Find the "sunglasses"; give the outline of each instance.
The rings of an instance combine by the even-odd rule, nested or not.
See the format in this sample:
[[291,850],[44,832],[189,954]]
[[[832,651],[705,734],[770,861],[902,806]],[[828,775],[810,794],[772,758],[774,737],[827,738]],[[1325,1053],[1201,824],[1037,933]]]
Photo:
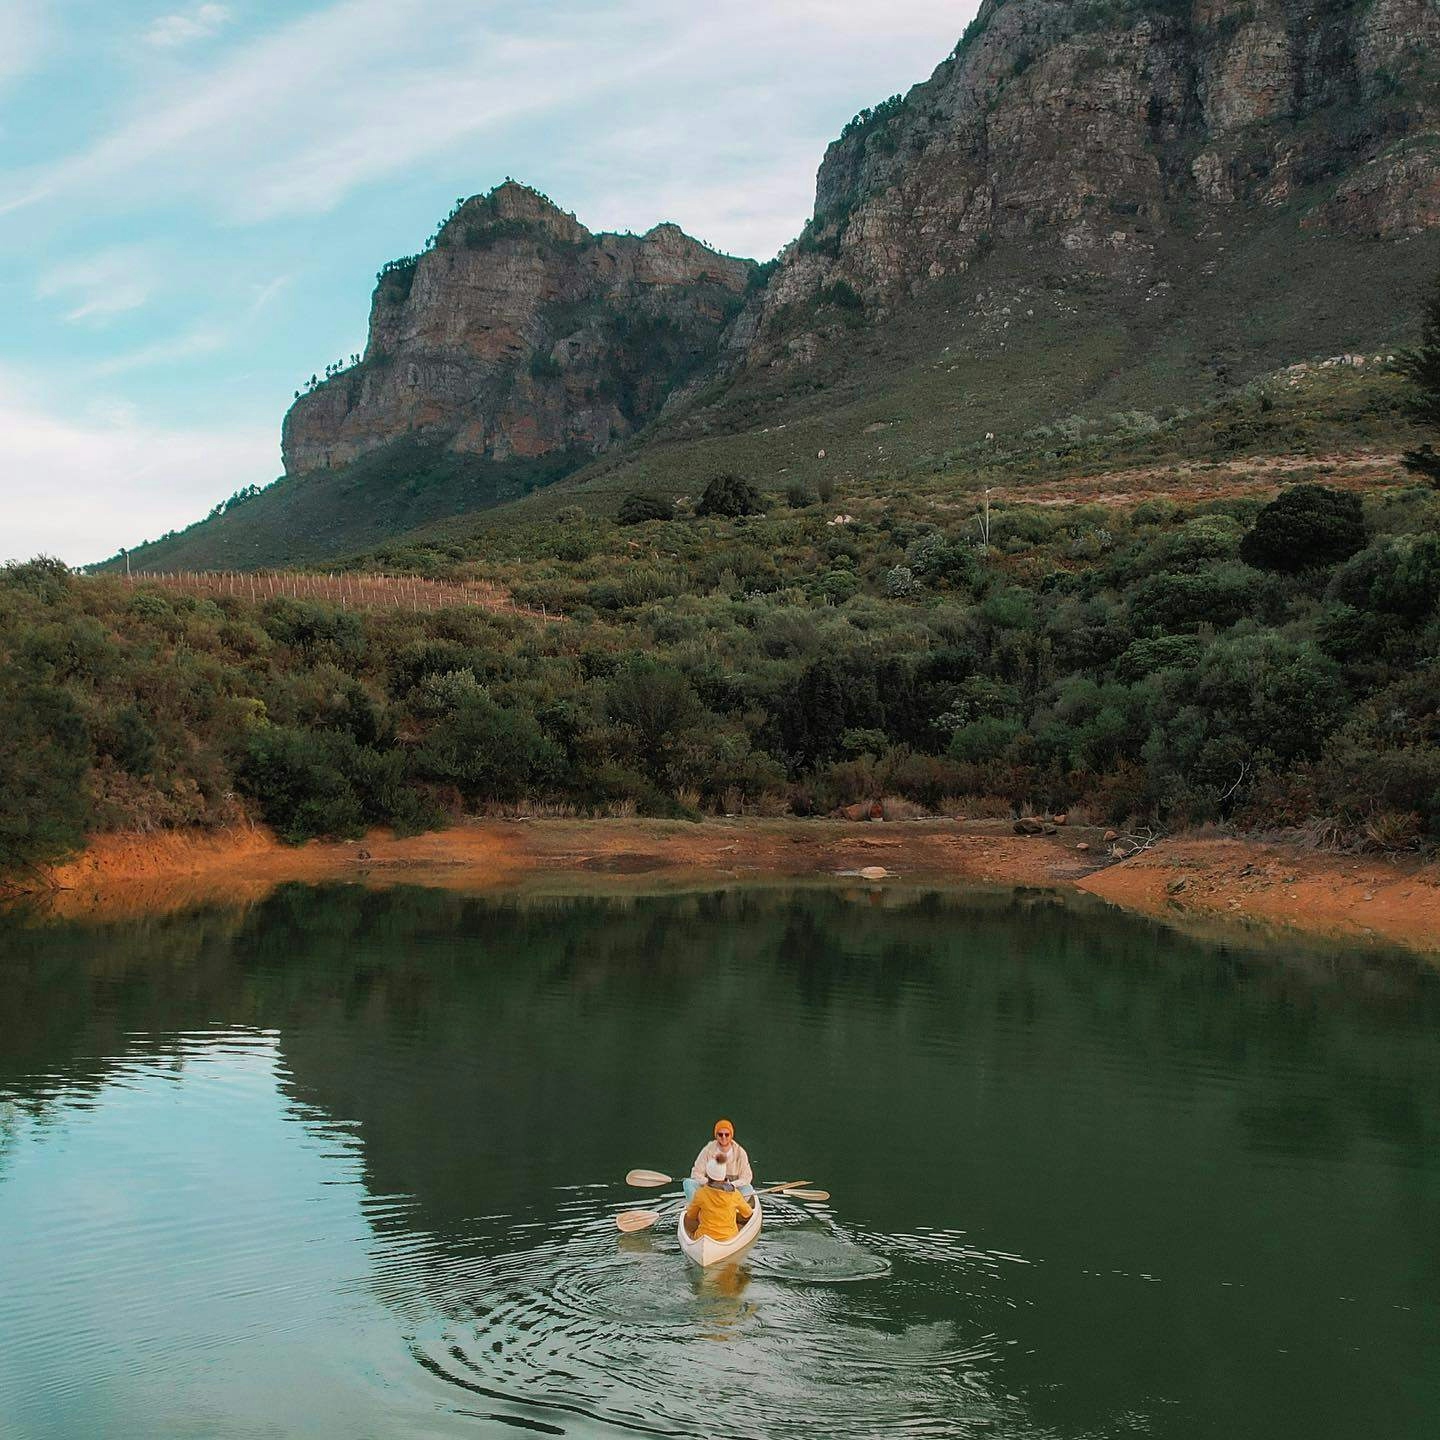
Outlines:
[[716,1131],[716,1139],[728,1139],[732,1138],[733,1132],[725,1131]]

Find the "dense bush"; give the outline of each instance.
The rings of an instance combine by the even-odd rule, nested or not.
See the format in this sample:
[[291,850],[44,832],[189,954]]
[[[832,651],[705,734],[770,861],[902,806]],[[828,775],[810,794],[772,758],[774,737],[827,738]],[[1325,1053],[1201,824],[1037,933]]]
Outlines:
[[[549,617],[468,609],[357,611],[309,602],[207,598],[104,578],[80,578],[46,559],[0,569],[0,867],[41,863],[74,848],[87,828],[226,824],[241,803],[287,838],[359,834],[374,823],[412,829],[461,810],[554,801],[586,809],[819,811],[884,795],[981,808],[1085,804],[1097,818],[1297,824],[1317,815],[1362,842],[1393,847],[1439,837],[1440,505],[1426,488],[1384,490],[1360,503],[1325,492],[1263,509],[1250,499],[1183,505],[996,507],[990,547],[952,509],[894,491],[883,503],[856,499],[844,524],[819,506],[760,514],[753,486],[717,480],[706,516],[637,529],[572,510],[560,524],[489,531],[474,543],[395,547],[387,564],[503,583]],[[1255,536],[1300,507],[1306,562],[1278,564]]]
[[714,477],[707,485],[696,508],[697,515],[733,517],[763,513],[765,506],[760,493],[750,482],[739,476],[727,473]]
[[1307,484],[1288,488],[1260,512],[1252,529],[1240,543],[1240,558],[1256,568],[1291,573],[1334,566],[1364,548],[1367,538],[1360,496],[1321,485]]
[[82,841],[89,810],[84,782],[91,762],[90,738],[80,706],[67,690],[46,683],[0,680],[0,872],[62,856]]
[[1407,452],[1404,456],[1406,467],[1440,489],[1440,452],[1435,448],[1440,439],[1440,284],[1438,282],[1425,310],[1421,343],[1401,357],[1400,368],[1410,382],[1408,401],[1410,413],[1431,439]]
[[675,512],[674,502],[669,497],[648,493],[631,493],[622,500],[617,515],[618,524],[628,526],[654,520],[667,521],[673,520]]

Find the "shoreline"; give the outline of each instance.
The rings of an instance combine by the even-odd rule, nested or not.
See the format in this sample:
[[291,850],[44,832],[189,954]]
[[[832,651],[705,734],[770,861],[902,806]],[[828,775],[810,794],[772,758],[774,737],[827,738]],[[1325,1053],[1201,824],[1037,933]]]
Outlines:
[[401,883],[474,891],[493,890],[548,877],[582,888],[633,891],[752,880],[830,878],[881,868],[875,884],[917,882],[1054,888],[1084,893],[1123,909],[1176,923],[1219,922],[1286,931],[1290,934],[1397,944],[1422,953],[1440,954],[1440,865],[1420,865],[1416,859],[1349,856],[1245,839],[1171,838],[1123,861],[1096,865],[1091,857],[1101,850],[1099,828],[1066,825],[1052,835],[1016,836],[1010,821],[856,821],[736,818],[695,822],[634,819],[488,819],[402,839],[377,831],[358,841],[285,846],[261,825],[206,832],[97,835],[83,853],[48,872],[59,889],[28,886],[16,897],[57,919],[137,917],[199,904],[257,902],[283,883],[341,881],[379,887]]

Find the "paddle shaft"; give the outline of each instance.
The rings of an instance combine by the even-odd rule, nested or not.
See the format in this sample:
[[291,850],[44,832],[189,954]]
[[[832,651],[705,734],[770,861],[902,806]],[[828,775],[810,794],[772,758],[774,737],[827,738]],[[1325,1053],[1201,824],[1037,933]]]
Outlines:
[[[621,1212],[615,1216],[617,1227],[626,1233],[634,1233],[652,1226],[658,1222],[661,1212],[657,1211],[637,1209]],[[800,1181],[793,1181],[769,1186],[755,1191],[756,1195],[776,1193],[796,1188],[803,1188],[806,1182]]]

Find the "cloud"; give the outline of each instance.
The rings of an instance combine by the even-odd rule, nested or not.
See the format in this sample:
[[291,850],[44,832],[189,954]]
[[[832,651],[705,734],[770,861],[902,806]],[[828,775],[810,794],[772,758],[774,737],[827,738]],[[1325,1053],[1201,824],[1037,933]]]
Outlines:
[[38,9],[32,0],[0,0],[0,88],[32,67],[42,51],[44,35]]
[[160,368],[177,362],[217,353],[231,348],[251,323],[292,283],[293,277],[283,275],[250,287],[250,298],[238,315],[226,322],[214,321],[198,323],[177,334],[94,363],[93,372],[97,377],[109,377],[146,369]]
[[206,3],[199,5],[190,11],[157,18],[146,33],[146,43],[158,48],[175,48],[212,37],[233,18],[228,7],[220,4]]
[[71,306],[64,318],[70,322],[90,321],[103,323],[118,315],[141,308],[150,298],[154,285],[148,257],[138,246],[108,250],[86,258],[57,265],[44,272],[37,282],[36,295],[38,299],[60,299]]
[[278,431],[270,416],[261,424],[223,429],[174,429],[147,423],[126,406],[98,409],[78,420],[57,413],[30,394],[14,375],[0,370],[0,432],[5,435],[6,481],[0,496],[0,559],[25,559],[39,553],[54,554],[72,564],[89,563],[201,516],[218,500],[251,483],[266,483],[279,473]]
[[222,351],[231,344],[231,336],[223,329],[203,325],[193,327],[177,335],[98,362],[94,365],[94,375],[107,377],[144,369],[160,367]]
[[873,42],[873,5],[852,0],[721,0],[703,9],[661,0],[557,0],[540,7],[492,0],[338,0],[157,81],[89,146],[27,175],[12,175],[0,212],[72,195],[122,208],[176,202],[197,205],[227,222],[248,223],[327,212],[360,187],[415,173],[445,155],[463,180],[522,172],[517,155],[577,153],[596,176],[615,158],[607,137],[614,114],[640,109],[653,131],[697,130],[711,146],[682,157],[695,171],[713,170],[715,140],[736,152],[735,184],[765,173],[776,133],[788,133],[811,148],[829,137],[836,115],[824,114],[824,130],[779,125],[819,95],[832,98],[838,80],[854,90],[854,109],[927,72],[954,40],[973,7],[953,0],[889,0],[883,36]]

